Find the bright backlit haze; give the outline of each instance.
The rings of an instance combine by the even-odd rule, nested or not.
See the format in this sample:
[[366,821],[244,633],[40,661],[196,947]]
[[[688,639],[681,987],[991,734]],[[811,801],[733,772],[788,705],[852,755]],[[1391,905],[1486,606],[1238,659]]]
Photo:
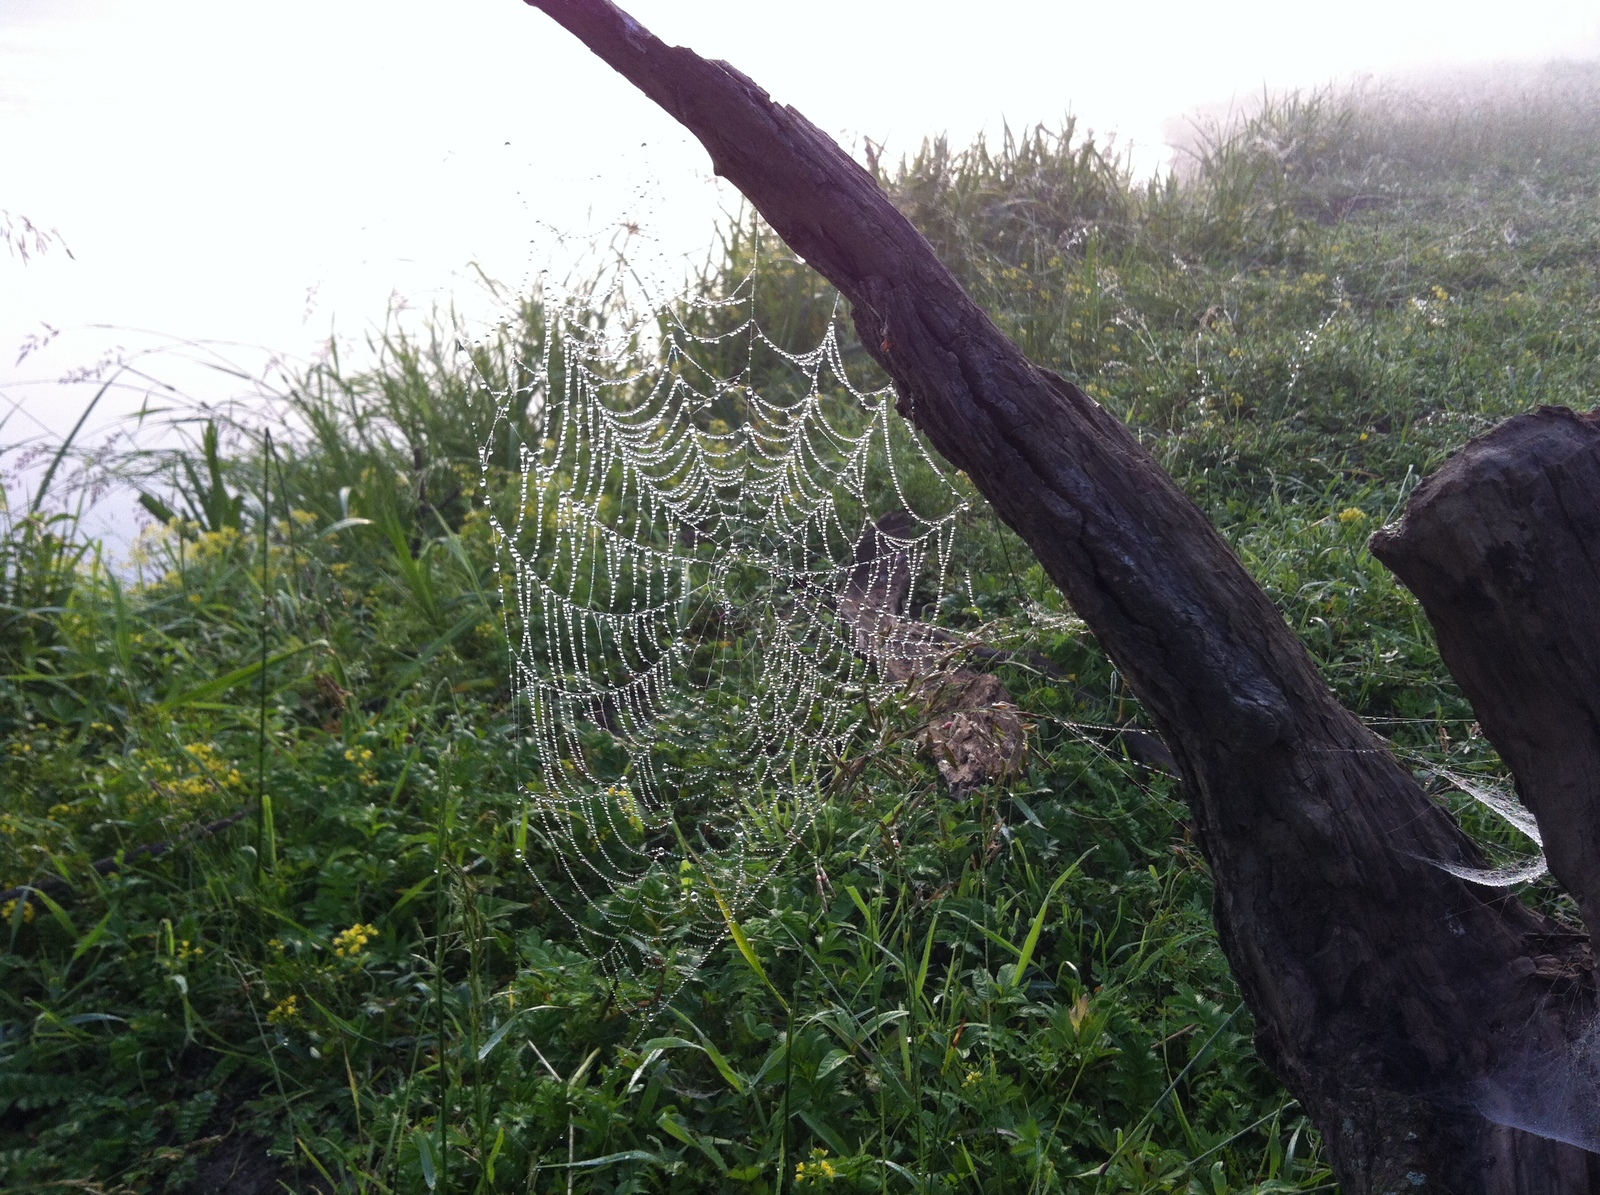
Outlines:
[[[251,7],[170,0],[141,6],[109,0],[0,0],[0,208],[59,231],[75,257],[55,248],[27,263],[0,255],[0,419],[0,445],[66,432],[93,390],[54,380],[119,346],[136,350],[161,335],[261,347],[229,351],[246,370],[261,370],[267,350],[308,360],[332,334],[354,341],[383,322],[395,295],[417,308],[454,303],[479,319],[494,311],[477,271],[522,290],[541,269],[562,276],[592,237],[634,220],[666,286],[705,256],[719,215],[738,204],[689,137],[546,16],[513,0],[320,0]],[[1081,127],[1118,131],[1147,168],[1163,161],[1162,131],[1174,115],[1279,88],[1459,64],[1600,56],[1600,15],[1593,0],[1532,0],[1512,9],[1478,0],[1350,0],[1337,6],[1274,2],[1089,4],[996,0],[984,5],[876,0],[634,0],[629,10],[662,38],[730,61],[857,151],[863,136],[886,145],[889,162],[940,130],[962,144],[978,132],[1078,115]],[[164,372],[194,396],[218,401],[241,389],[237,380],[167,364]],[[141,398],[129,391],[97,410],[89,442],[100,442]],[[62,333],[17,365],[23,341],[48,324]],[[103,518],[126,523],[126,497]]]

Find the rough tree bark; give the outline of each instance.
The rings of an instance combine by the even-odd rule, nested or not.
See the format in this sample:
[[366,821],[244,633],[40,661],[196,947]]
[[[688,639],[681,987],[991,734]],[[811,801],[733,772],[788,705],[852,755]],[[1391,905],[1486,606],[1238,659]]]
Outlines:
[[[1436,633],[1441,655],[1468,697],[1486,736],[1512,770],[1519,794],[1537,821],[1550,870],[1574,898],[1592,935],[1600,928],[1600,410],[1581,415],[1558,406],[1510,419],[1468,445],[1413,493],[1401,522],[1374,535],[1371,549],[1419,599]],[[1562,955],[1533,960],[1556,980],[1555,995],[1564,983],[1580,988],[1593,980],[1593,945],[1579,940]],[[1600,1103],[1600,1056],[1591,1046],[1570,1056],[1562,1082],[1585,1086],[1592,1102]]]
[[1030,547],[1138,693],[1176,759],[1215,883],[1218,935],[1258,1026],[1256,1046],[1323,1131],[1337,1174],[1349,1193],[1429,1190],[1527,1195],[1600,1189],[1600,1138],[1600,1113],[1574,1057],[1595,1004],[1586,955],[1560,927],[1501,894],[1459,880],[1434,862],[1482,865],[1476,848],[1362,724],[1334,701],[1305,650],[1217,532],[1121,424],[1074,386],[1033,364],[991,323],[862,167],[793,109],[779,106],[738,70],[661,42],[607,0],[532,0],[700,138],[719,173],[737,185],[786,243],[846,295],[862,342],[894,380],[901,410],[972,481]]
[[1600,500],[1600,411],[1579,415],[1565,408],[1546,408],[1508,421],[1467,446],[1413,493],[1401,522],[1374,535],[1371,550],[1418,596],[1437,634],[1441,655],[1473,705],[1481,727],[1515,775],[1519,794],[1538,822],[1551,871],[1576,900],[1590,931],[1600,928]]

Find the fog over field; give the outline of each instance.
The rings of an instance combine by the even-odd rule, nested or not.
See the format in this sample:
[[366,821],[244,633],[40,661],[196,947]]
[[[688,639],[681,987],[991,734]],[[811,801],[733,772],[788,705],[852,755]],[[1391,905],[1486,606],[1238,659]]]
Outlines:
[[[128,362],[78,438],[85,448],[135,433],[152,443],[162,421],[129,422],[139,408],[225,402],[263,390],[249,381],[314,358],[333,336],[352,354],[384,323],[453,304],[475,322],[494,319],[502,304],[483,279],[523,292],[543,273],[558,280],[633,223],[628,252],[657,287],[670,291],[708,251],[718,219],[738,205],[691,139],[543,15],[511,0],[320,4],[299,0],[257,10],[173,0],[141,8],[98,0],[7,0],[0,11],[0,210],[56,236],[0,259],[0,445],[25,447],[60,440],[108,376],[107,363]],[[661,37],[731,61],[857,151],[868,138],[894,160],[940,130],[962,145],[974,134],[1076,114],[1082,127],[1116,132],[1142,170],[1163,169],[1192,112],[1215,120],[1269,89],[1311,87],[1367,75],[1464,79],[1530,79],[1533,63],[1600,56],[1600,16],[1583,0],[1535,0],[1509,26],[1503,5],[1417,0],[1294,7],[1257,0],[1227,8],[1171,2],[1119,7],[1008,0],[982,7],[883,0],[822,0],[795,22],[793,5],[733,0],[637,0],[628,7]],[[114,491],[94,520],[123,539],[135,524],[125,491]],[[14,491],[33,477],[25,450],[0,458]]]
[[[835,260],[830,287],[710,175],[705,153],[550,19],[515,0],[283,2],[266,11],[186,1],[0,0],[0,842],[0,1191],[356,1191],[375,1195],[961,1193],[976,1195],[1277,1195],[1426,1189],[1585,1193],[1600,1130],[1591,939],[1599,900],[1566,784],[1585,723],[1584,533],[1578,444],[1600,387],[1600,5],[1532,0],[1514,12],[1440,0],[1220,6],[633,0],[662,37],[729,60],[859,154],[992,327],[911,272],[882,306],[876,279]],[[857,342],[838,294],[873,302]]]

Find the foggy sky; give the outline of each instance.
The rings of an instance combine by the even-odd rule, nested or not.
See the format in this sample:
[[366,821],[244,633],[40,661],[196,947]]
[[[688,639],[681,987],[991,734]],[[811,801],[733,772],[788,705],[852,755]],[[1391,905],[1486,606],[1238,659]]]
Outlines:
[[[307,359],[331,333],[353,342],[383,321],[395,294],[417,307],[453,302],[481,319],[495,311],[472,266],[518,290],[543,269],[563,274],[586,235],[637,221],[666,286],[706,252],[716,221],[738,198],[711,178],[703,150],[545,16],[513,0],[291,0],[251,7],[182,0],[0,0],[0,208],[60,230],[74,257],[55,250],[26,264],[0,255],[0,415],[21,404],[0,431],[0,445],[69,426],[88,394],[54,380],[116,348],[135,349],[163,336],[229,341]],[[889,161],[942,129],[956,139],[1076,113],[1082,124],[1132,140],[1146,168],[1161,162],[1163,126],[1178,112],[1369,72],[1392,74],[1430,65],[1600,56],[1600,12],[1592,0],[1532,0],[1519,6],[1442,0],[1349,0],[1337,5],[1238,0],[1228,5],[1164,2],[1117,5],[998,0],[982,5],[901,0],[634,0],[629,10],[663,38],[730,61],[853,148],[863,135],[887,144]],[[171,366],[179,386],[215,399],[238,385],[220,374]],[[47,348],[14,365],[20,344],[47,324],[63,331]],[[259,348],[224,350],[250,369],[265,359]]]

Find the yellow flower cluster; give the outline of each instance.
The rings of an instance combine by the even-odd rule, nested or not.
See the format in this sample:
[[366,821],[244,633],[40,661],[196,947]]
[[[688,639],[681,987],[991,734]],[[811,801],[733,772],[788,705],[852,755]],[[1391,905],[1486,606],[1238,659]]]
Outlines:
[[358,780],[365,786],[370,786],[378,783],[376,776],[369,769],[369,765],[375,754],[369,749],[349,748],[343,753],[346,761],[355,764],[358,770]]
[[333,943],[336,956],[343,958],[348,957],[352,958],[360,954],[371,940],[377,936],[378,930],[371,924],[358,924],[345,929],[335,936]]
[[194,542],[192,559],[196,564],[227,555],[242,537],[240,529],[229,527],[224,527],[214,532],[206,532],[199,535]]
[[291,994],[274,1006],[267,1014],[267,1020],[269,1024],[282,1025],[298,1020],[301,1014],[297,995]]
[[606,795],[616,800],[635,831],[640,833],[645,829],[640,807],[630,788],[620,785],[607,787]]
[[797,1163],[794,1182],[797,1186],[820,1183],[833,1180],[840,1177],[839,1171],[828,1158],[826,1149],[813,1148],[810,1160]]
[[[10,899],[0,906],[0,923],[9,923],[15,914],[18,904],[18,899]],[[24,923],[32,922],[37,914],[34,904],[30,901],[23,905],[22,919]]]
[[214,781],[228,788],[242,788],[245,782],[241,773],[224,758],[213,743],[192,743],[185,746],[184,750]]
[[155,791],[134,794],[130,802],[136,807],[158,803],[176,803],[181,807],[199,803],[221,791],[242,789],[246,783],[244,776],[213,743],[190,743],[183,748],[183,757],[173,760],[151,751],[135,752]]
[[1353,507],[1349,507],[1339,513],[1338,517],[1339,523],[1348,524],[1364,520],[1368,517],[1365,512],[1358,508]]
[[203,956],[205,952],[204,946],[187,939],[183,939],[179,943],[175,955],[176,959],[180,962],[185,962],[191,959]]

